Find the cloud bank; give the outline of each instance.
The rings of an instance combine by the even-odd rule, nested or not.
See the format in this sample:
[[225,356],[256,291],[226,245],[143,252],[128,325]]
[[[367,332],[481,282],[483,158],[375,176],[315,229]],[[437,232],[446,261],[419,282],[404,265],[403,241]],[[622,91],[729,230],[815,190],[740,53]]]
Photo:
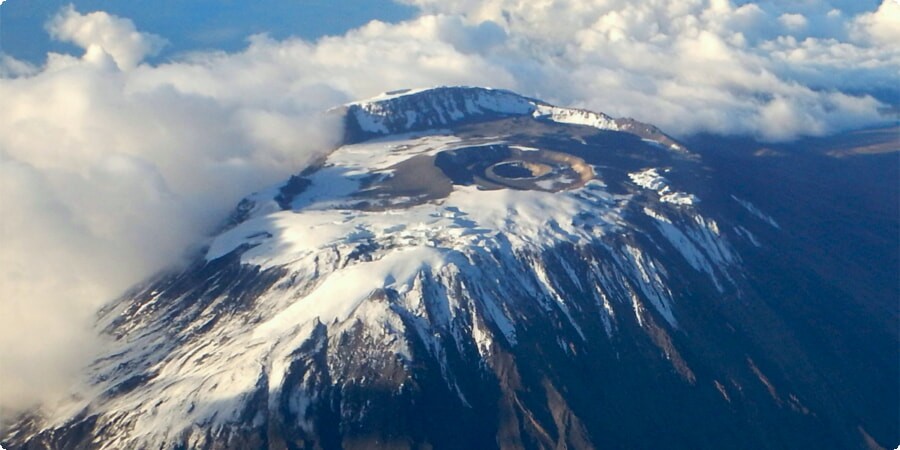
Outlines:
[[337,142],[340,124],[319,113],[337,104],[398,88],[450,84],[485,85],[504,88],[564,105],[578,106],[653,123],[678,136],[698,132],[750,135],[773,141],[896,121],[880,111],[896,106],[900,68],[900,3],[890,0],[860,10],[857,2],[838,3],[814,0],[733,4],[727,1],[515,0],[405,0],[421,10],[420,17],[393,25],[375,21],[345,34],[312,41],[252,36],[243,51],[184,54],[155,66],[144,61],[164,47],[166,39],[139,31],[130,20],[101,12],[81,13],[68,6],[46,24],[49,35],[84,49],[81,55],[50,54],[44,67],[36,67],[0,54],[0,251],[0,405],[7,414],[66,390],[74,373],[99,345],[88,326],[97,307],[155,271],[173,263],[215,226],[241,196],[285,178]]

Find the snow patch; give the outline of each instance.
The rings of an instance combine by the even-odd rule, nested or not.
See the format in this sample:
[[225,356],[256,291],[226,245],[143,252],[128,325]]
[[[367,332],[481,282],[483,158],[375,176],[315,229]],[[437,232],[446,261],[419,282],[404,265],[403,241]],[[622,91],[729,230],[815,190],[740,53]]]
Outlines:
[[326,324],[336,321],[343,321],[367,298],[377,289],[409,287],[417,273],[425,267],[435,268],[444,265],[444,252],[437,249],[425,247],[415,247],[402,249],[388,254],[381,259],[369,262],[363,262],[332,273],[326,277],[316,289],[275,316],[258,326],[254,332],[254,337],[264,339],[276,338],[297,325],[309,322],[315,319]]
[[748,201],[743,200],[733,195],[730,197],[734,200],[750,213],[759,219],[767,223],[774,228],[780,229],[780,225],[770,216],[764,213],[754,205]]
[[581,125],[604,130],[622,131],[614,119],[604,114],[580,109],[559,107],[547,104],[504,90],[485,88],[457,87],[437,87],[428,89],[411,89],[389,92],[364,101],[346,104],[363,131],[378,134],[386,134],[407,131],[415,127],[433,128],[448,125],[470,118],[493,114],[516,116],[530,116],[536,119],[568,124]]
[[543,104],[536,104],[532,116],[538,119],[542,119],[560,123],[589,126],[598,129],[618,131],[619,128],[614,119],[604,114],[584,110],[564,108]]
[[628,175],[632,182],[643,188],[657,192],[661,202],[687,206],[695,204],[699,202],[699,198],[691,194],[675,191],[671,187],[668,180],[659,174],[657,168],[650,168],[642,171],[630,173]]

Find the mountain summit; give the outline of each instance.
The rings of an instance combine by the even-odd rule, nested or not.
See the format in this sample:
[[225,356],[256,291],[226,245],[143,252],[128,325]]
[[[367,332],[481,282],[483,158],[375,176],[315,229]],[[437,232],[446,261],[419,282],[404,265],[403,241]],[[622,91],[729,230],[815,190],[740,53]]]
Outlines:
[[[874,448],[896,437],[894,410],[866,386],[888,386],[898,373],[892,357],[847,355],[847,347],[892,335],[889,326],[875,324],[864,334],[824,334],[811,325],[830,321],[814,300],[795,308],[796,299],[829,300],[838,296],[820,276],[797,265],[780,246],[788,232],[784,216],[770,214],[721,178],[704,157],[650,125],[593,112],[558,107],[503,90],[445,87],[397,92],[343,106],[347,141],[313,166],[272,188],[247,196],[190,266],[150,279],[101,311],[97,327],[115,340],[115,348],[90,366],[90,387],[50,414],[25,416],[7,432],[2,443],[12,449],[136,449],[475,448]],[[866,374],[842,365],[853,360],[866,365]]]

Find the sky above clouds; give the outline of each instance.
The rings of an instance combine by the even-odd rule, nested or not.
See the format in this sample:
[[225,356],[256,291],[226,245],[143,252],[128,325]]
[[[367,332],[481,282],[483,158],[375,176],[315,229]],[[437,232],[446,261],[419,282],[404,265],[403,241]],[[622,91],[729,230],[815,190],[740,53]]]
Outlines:
[[393,21],[410,18],[415,14],[415,8],[388,0],[263,0],[252,2],[233,0],[163,0],[141,1],[99,0],[10,0],[0,12],[0,40],[6,52],[20,59],[40,64],[46,57],[47,51],[73,51],[74,47],[52,39],[42,31],[44,24],[66,5],[72,4],[80,11],[104,11],[110,14],[131,19],[141,31],[164,36],[169,42],[160,55],[166,57],[188,50],[216,49],[230,51],[239,50],[245,46],[247,35],[264,32],[280,39],[291,36],[313,39],[328,34],[339,34],[375,19]]
[[66,389],[72,374],[100,344],[87,327],[96,308],[134,283],[179,260],[212,229],[243,195],[286,178],[339,141],[339,123],[322,111],[342,103],[399,88],[459,84],[506,88],[565,106],[576,106],[650,122],[679,137],[699,132],[747,135],[774,141],[896,122],[900,65],[900,2],[807,0],[756,2],[717,0],[406,0],[400,3],[297,1],[223,2],[220,9],[207,0],[146,2],[76,1],[74,6],[55,0],[9,0],[0,7],[0,211],[0,404],[7,412]]

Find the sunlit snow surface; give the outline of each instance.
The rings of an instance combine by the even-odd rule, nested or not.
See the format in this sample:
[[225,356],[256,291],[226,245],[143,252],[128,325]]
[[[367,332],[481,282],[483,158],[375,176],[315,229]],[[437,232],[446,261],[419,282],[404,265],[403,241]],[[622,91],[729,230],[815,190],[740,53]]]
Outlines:
[[[628,197],[610,195],[601,180],[592,180],[581,189],[565,192],[550,192],[506,189],[482,190],[475,186],[456,186],[447,198],[414,206],[380,211],[366,211],[355,208],[361,179],[372,174],[389,172],[388,168],[417,155],[431,155],[461,147],[461,140],[451,135],[411,136],[399,139],[383,139],[341,147],[329,156],[323,168],[310,176],[312,184],[292,202],[296,208],[291,211],[278,211],[272,190],[254,196],[256,206],[254,217],[213,240],[206,259],[218,258],[243,244],[255,245],[241,257],[244,262],[266,267],[286,264],[323,249],[352,245],[367,240],[387,240],[385,247],[424,246],[459,250],[474,246],[487,246],[499,236],[509,240],[515,249],[525,246],[548,247],[559,241],[589,241],[621,224],[621,207]],[[481,144],[503,143],[498,138]]]
[[583,125],[598,129],[615,131],[621,128],[614,118],[601,113],[584,110],[554,106],[504,90],[485,88],[472,89],[456,87],[443,87],[432,89],[405,90],[386,93],[368,100],[347,104],[362,130],[378,134],[390,134],[400,128],[410,129],[415,126],[425,126],[434,128],[470,118],[489,115],[528,116],[540,120],[566,124]]
[[[409,290],[420,270],[440,271],[445,265],[472,259],[471,255],[479,249],[498,249],[520,253],[537,253],[564,243],[588,245],[626,226],[622,213],[632,196],[610,194],[601,180],[595,178],[578,189],[561,192],[504,189],[484,190],[475,186],[455,186],[446,198],[404,207],[364,210],[356,207],[361,180],[374,174],[390,173],[390,168],[414,156],[435,154],[460,147],[464,142],[447,132],[419,136],[412,134],[344,146],[331,153],[321,169],[310,175],[311,185],[293,200],[294,209],[281,211],[273,200],[277,187],[253,196],[255,206],[251,217],[213,240],[205,257],[211,261],[243,246],[250,247],[240,255],[243,263],[263,268],[284,267],[301,273],[323,254],[347,255],[365,247],[368,258],[329,275],[305,298],[284,309],[283,316],[264,322],[269,335],[285,331],[277,324],[299,324],[317,319],[325,323],[345,320],[363,300],[378,288]],[[645,213],[654,218],[661,233],[694,269],[707,274],[718,289],[722,289],[721,277],[728,278],[724,268],[737,261],[726,239],[720,234],[716,222],[688,210],[686,223],[676,224],[664,215],[645,208]],[[635,247],[623,250],[621,263],[636,274],[637,286],[671,325],[677,323],[661,271]],[[661,202],[687,208],[699,201],[694,195],[672,190],[667,180],[655,168],[628,175],[639,186],[656,192]],[[540,280],[565,313],[567,300],[554,295],[553,282]],[[487,139],[483,145],[503,143],[502,139]],[[540,277],[541,267],[531,267]]]
[[656,191],[659,196],[660,201],[680,205],[691,205],[699,201],[696,196],[682,192],[674,191],[669,185],[669,181],[658,173],[658,169],[654,168],[650,168],[640,172],[629,173],[629,178],[636,184],[644,188]]
[[562,108],[548,105],[538,104],[532,114],[536,118],[546,118],[552,121],[560,123],[583,125],[599,129],[618,130],[619,128],[614,119],[604,114],[589,111],[566,108]]

